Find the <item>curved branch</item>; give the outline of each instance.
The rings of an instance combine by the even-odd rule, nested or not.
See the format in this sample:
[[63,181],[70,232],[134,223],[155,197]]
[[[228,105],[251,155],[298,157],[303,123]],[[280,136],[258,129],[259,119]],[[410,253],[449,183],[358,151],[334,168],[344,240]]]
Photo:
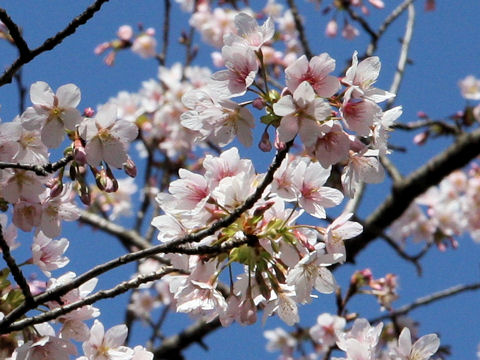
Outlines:
[[475,131],[459,136],[455,142],[443,152],[433,158],[427,163],[393,186],[391,194],[386,199],[366,220],[363,233],[346,243],[347,261],[354,262],[356,256],[371,242],[383,233],[387,227],[393,223],[397,218],[401,216],[415,198],[423,193],[430,187],[439,183],[442,179],[453,171],[463,167],[480,154],[480,128]]
[[5,9],[0,8],[0,19],[7,28],[12,39],[19,52],[20,56],[26,56],[30,51],[28,46],[21,34],[20,30],[16,23],[12,20],[5,10]]
[[16,163],[0,162],[0,169],[5,169],[9,168],[16,169],[20,169],[35,172],[36,175],[41,176],[46,176],[53,173],[61,168],[65,166],[71,161],[73,160],[73,156],[74,155],[70,154],[54,163],[50,163],[42,165],[36,165]]
[[[46,39],[42,45],[32,50],[25,49],[26,44],[21,44],[23,51],[20,55],[4,73],[0,78],[0,87],[11,82],[14,75],[22,66],[28,63],[43,52],[51,50],[61,43],[65,38],[75,33],[78,27],[84,24],[93,17],[96,12],[98,12],[103,4],[110,0],[96,0],[92,5],[87,8],[84,12],[75,18],[68,24],[66,28],[50,38]],[[16,42],[17,47],[19,46]]]

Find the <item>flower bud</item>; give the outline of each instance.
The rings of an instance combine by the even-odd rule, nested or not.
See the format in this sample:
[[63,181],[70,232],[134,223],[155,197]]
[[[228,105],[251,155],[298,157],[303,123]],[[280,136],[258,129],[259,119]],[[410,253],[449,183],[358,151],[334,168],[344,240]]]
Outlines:
[[338,30],[338,25],[335,19],[331,19],[327,24],[325,31],[325,35],[332,38],[337,36]]
[[265,130],[258,145],[261,151],[266,152],[270,152],[272,149],[272,145],[270,141],[268,132]]
[[128,157],[127,161],[123,164],[124,172],[129,176],[133,178],[135,178],[137,174],[137,169],[135,164],[133,160],[129,157]]

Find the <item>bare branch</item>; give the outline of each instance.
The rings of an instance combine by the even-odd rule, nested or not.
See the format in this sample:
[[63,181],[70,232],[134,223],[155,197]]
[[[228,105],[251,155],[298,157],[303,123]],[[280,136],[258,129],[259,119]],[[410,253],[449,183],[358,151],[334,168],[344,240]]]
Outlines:
[[21,169],[35,172],[36,175],[41,176],[46,176],[53,173],[61,168],[65,166],[71,161],[73,160],[73,156],[74,155],[70,154],[54,163],[50,163],[43,165],[37,165],[14,163],[4,162],[0,162],[0,169],[12,168],[13,169]]
[[19,286],[25,298],[25,304],[33,304],[33,297],[30,291],[29,285],[24,276],[21,270],[16,263],[14,258],[11,255],[9,246],[4,238],[3,233],[2,225],[0,223],[0,248],[2,251],[2,255],[16,282]]
[[359,15],[353,10],[351,6],[347,6],[346,9],[350,17],[355,21],[359,23],[362,27],[370,36],[372,40],[372,42],[374,42],[378,41],[378,37],[379,37],[376,32],[372,29],[368,23],[363,17]]
[[[397,69],[395,73],[394,78],[389,91],[396,95],[400,86],[401,82],[403,78],[404,71],[407,63],[410,43],[413,35],[413,29],[415,21],[415,9],[413,4],[408,4],[408,18],[405,32],[402,43],[400,56],[398,62]],[[386,110],[392,107],[394,103],[396,97],[388,99],[386,106]]]
[[30,50],[27,44],[22,36],[19,28],[15,22],[14,22],[3,8],[0,8],[0,21],[2,21],[8,29],[9,33],[12,38],[14,43],[18,50],[20,56],[26,56],[29,54]]
[[22,53],[3,74],[0,78],[0,87],[11,82],[14,75],[22,66],[28,63],[43,52],[51,50],[61,43],[64,39],[73,34],[74,34],[78,27],[84,24],[93,17],[96,12],[98,12],[103,4],[110,0],[96,0],[93,4],[86,9],[82,14],[73,19],[65,29],[59,32],[54,36],[45,40],[45,42],[37,48],[27,52]]
[[137,276],[137,277],[131,280],[123,282],[108,290],[101,290],[94,294],[83,299],[64,306],[59,307],[36,316],[20,320],[12,324],[8,327],[8,331],[14,331],[23,329],[29,326],[52,320],[57,318],[83,306],[90,305],[102,299],[112,298],[124,293],[133,288],[137,288],[142,284],[157,280],[168,274],[178,270],[171,268],[167,269],[164,269],[160,272]]
[[378,41],[379,41],[383,34],[389,27],[407,8],[411,4],[416,0],[405,0],[398,6],[397,6],[381,25],[376,33],[377,37],[373,38],[366,51],[365,57],[372,56],[376,50],[378,45]]
[[401,216],[415,198],[423,193],[430,187],[437,184],[446,176],[454,170],[461,168],[466,165],[480,153],[480,128],[472,132],[464,134],[458,137],[454,143],[443,152],[433,158],[426,164],[415,171],[392,188],[392,192],[380,206],[369,216],[365,222],[363,233],[346,243],[347,253],[347,261],[354,262],[355,257],[372,241],[382,234],[388,226],[400,216]]
[[294,0],[287,0],[288,6],[289,6],[292,13],[292,15],[294,19],[296,28],[299,34],[300,41],[302,45],[304,52],[308,59],[312,58],[313,54],[310,48],[308,41],[306,37],[305,30],[302,21],[295,3]]
[[221,324],[217,316],[217,318],[211,322],[207,323],[203,321],[199,321],[180,333],[164,340],[161,346],[156,350],[154,352],[155,359],[160,359],[164,360],[169,359],[175,360],[184,358],[181,355],[182,350],[194,343],[201,343],[202,339],[209,333],[219,328]]
[[480,283],[473,283],[475,284],[463,285],[458,285],[435,293],[422,297],[418,299],[412,303],[404,306],[387,314],[381,316],[377,318],[371,320],[370,323],[373,323],[392,318],[408,314],[408,313],[416,308],[427,305],[442,299],[446,298],[469,291],[474,291],[480,289]]

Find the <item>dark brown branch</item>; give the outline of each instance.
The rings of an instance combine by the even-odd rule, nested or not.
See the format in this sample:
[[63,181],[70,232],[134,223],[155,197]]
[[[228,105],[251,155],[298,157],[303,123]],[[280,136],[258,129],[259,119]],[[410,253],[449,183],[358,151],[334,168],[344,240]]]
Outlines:
[[401,216],[415,198],[423,193],[430,187],[439,183],[442,179],[453,171],[466,165],[480,153],[480,128],[470,133],[464,134],[458,137],[454,143],[443,152],[433,158],[429,162],[412,173],[392,188],[392,192],[380,206],[366,219],[363,233],[350,241],[346,243],[347,261],[354,262],[356,257],[368,244],[374,240],[384,232],[388,226]]
[[36,175],[41,176],[46,176],[53,173],[63,167],[67,165],[73,159],[73,155],[70,154],[54,163],[50,163],[43,165],[37,165],[14,163],[4,162],[0,162],[0,169],[12,168],[13,169],[21,169],[35,172]]
[[30,291],[29,285],[24,276],[21,270],[16,263],[14,258],[11,255],[9,246],[3,236],[3,231],[1,223],[0,226],[0,248],[2,251],[2,255],[16,282],[19,286],[25,298],[25,304],[33,304],[33,297]]
[[2,21],[8,29],[9,33],[13,40],[13,41],[19,52],[20,57],[24,56],[28,56],[30,50],[27,44],[22,36],[19,28],[15,22],[14,22],[3,8],[0,8],[0,21]]
[[295,3],[294,0],[287,0],[288,5],[292,13],[292,15],[294,19],[296,28],[299,34],[300,41],[302,45],[304,52],[308,59],[310,59],[314,56],[311,50],[306,36],[304,27],[302,21]]
[[209,333],[219,328],[221,324],[217,316],[217,318],[211,322],[207,323],[203,321],[199,321],[180,333],[164,340],[162,344],[158,349],[154,351],[155,360],[163,360],[170,359],[175,360],[183,358],[181,352],[190,345],[197,342],[201,343],[203,338]]
[[480,289],[480,283],[473,283],[475,284],[463,285],[458,285],[426,296],[418,299],[412,303],[401,307],[398,309],[374,319],[371,320],[370,323],[374,323],[391,318],[394,318],[400,316],[405,315],[416,308],[427,305],[439,300],[446,298],[468,291],[474,291]]
[[372,40],[372,42],[374,42],[378,41],[378,37],[377,33],[373,30],[365,19],[354,11],[351,6],[347,6],[346,9],[349,15],[354,21],[358,22],[361,26],[370,36]]
[[137,288],[142,284],[157,280],[170,273],[171,273],[177,270],[172,268],[168,269],[165,269],[161,272],[137,276],[136,278],[128,281],[125,281],[108,290],[102,290],[90,296],[67,305],[61,306],[36,316],[20,320],[12,324],[8,327],[8,331],[14,331],[23,329],[29,326],[53,320],[74,310],[87,305],[90,305],[100,300],[115,297],[130,290],[130,289]]
[[0,87],[11,82],[14,75],[22,66],[28,63],[43,52],[51,50],[61,43],[64,39],[73,34],[74,34],[78,27],[84,24],[93,17],[96,12],[98,12],[103,4],[110,0],[96,0],[93,4],[86,9],[83,13],[75,18],[68,24],[66,28],[47,40],[40,46],[30,51],[23,50],[21,54],[3,74],[0,78]]

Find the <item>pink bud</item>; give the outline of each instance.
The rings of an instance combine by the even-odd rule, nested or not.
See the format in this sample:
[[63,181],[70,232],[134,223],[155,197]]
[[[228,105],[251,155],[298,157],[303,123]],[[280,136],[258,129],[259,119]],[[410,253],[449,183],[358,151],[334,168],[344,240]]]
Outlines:
[[424,11],[434,11],[436,7],[435,0],[426,0],[424,9],[426,10]]
[[137,174],[137,169],[135,164],[133,160],[129,157],[128,156],[127,162],[124,163],[123,166],[125,173],[129,176],[133,178],[135,178]]
[[263,99],[259,97],[253,100],[252,105],[253,107],[259,110],[261,110],[265,107],[265,103]]
[[63,182],[59,179],[57,177],[57,181],[56,181],[54,186],[50,188],[50,197],[52,198],[56,197],[62,193],[63,189]]
[[145,34],[149,35],[150,36],[154,36],[155,34],[155,29],[151,27],[150,27],[145,30]]
[[124,41],[130,41],[133,35],[133,30],[131,26],[127,25],[123,25],[118,29],[117,34],[118,38]]
[[82,202],[84,204],[88,206],[90,205],[91,201],[90,191],[88,187],[83,184],[80,188],[80,199]]
[[331,19],[327,24],[325,31],[325,35],[332,38],[336,36],[338,32],[338,25],[335,19]]
[[98,45],[97,46],[94,50],[94,52],[96,55],[100,55],[101,54],[112,46],[111,45],[109,42],[105,42]]
[[350,40],[351,40],[358,36],[359,34],[359,30],[355,28],[355,27],[348,23],[346,23],[342,31],[342,36],[347,39]]
[[261,140],[258,145],[261,151],[262,150],[264,152],[270,152],[272,149],[272,145],[270,141],[268,132],[266,131],[263,132]]
[[425,144],[429,136],[429,131],[424,131],[414,136],[413,140],[414,144],[418,145],[420,146]]
[[428,118],[428,114],[426,112],[422,111],[418,111],[417,113],[417,117],[421,119],[426,119]]
[[95,114],[95,110],[92,108],[90,107],[88,107],[84,109],[83,114],[85,116],[90,118],[94,116]]
[[83,166],[86,162],[86,152],[85,147],[84,147],[80,138],[78,138],[74,140],[74,159],[76,163]]
[[116,52],[110,52],[104,59],[105,64],[108,66],[113,66],[116,54]]

